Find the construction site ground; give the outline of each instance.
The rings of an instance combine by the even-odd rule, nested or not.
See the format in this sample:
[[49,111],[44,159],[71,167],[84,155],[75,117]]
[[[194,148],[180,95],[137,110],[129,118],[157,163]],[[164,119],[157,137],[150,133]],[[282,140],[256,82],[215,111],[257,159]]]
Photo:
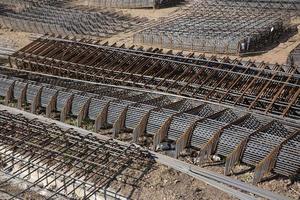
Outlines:
[[[234,199],[234,198],[204,183],[189,176],[158,164],[155,164],[149,173],[144,177],[140,186],[133,195],[133,199],[161,199],[168,200],[185,199],[190,200],[195,199]],[[296,46],[300,44],[300,26],[298,26],[299,32],[295,35],[285,41],[283,41],[274,48],[262,54],[253,56],[239,57],[240,59],[247,60],[251,59],[258,62],[265,61],[263,62],[285,64],[289,54]],[[292,183],[289,179],[280,177],[271,177],[268,181],[264,181],[258,185],[265,189],[279,193],[293,199],[300,199],[300,178]],[[30,43],[34,39],[39,36],[31,33],[17,32],[13,30],[5,29],[0,29],[0,46],[15,49],[19,49]],[[119,10],[136,17],[147,17],[151,22],[155,23],[163,17],[167,17],[175,12],[180,12],[181,10],[179,5],[178,7],[155,10],[151,9],[137,9],[132,10],[128,9],[117,9]],[[105,40],[111,43],[116,42],[120,44],[124,43],[128,46],[133,45],[133,35],[136,31],[125,33],[120,33],[112,37]],[[252,172],[246,172],[247,168],[244,166],[237,166],[235,170],[238,172],[245,171],[244,173],[234,175],[233,177],[237,178],[245,182],[249,182],[253,176]],[[223,170],[222,164],[214,166],[206,166],[206,168],[223,174],[222,168]],[[298,18],[291,23],[300,24],[300,19]],[[17,189],[15,188],[2,188],[1,190]],[[219,57],[223,57],[225,55],[216,55]],[[196,52],[196,54],[200,54],[202,52]],[[27,198],[32,200],[32,196]],[[237,56],[229,56],[233,58]],[[183,52],[186,54],[190,52]]]
[[[228,56],[233,59],[238,58],[244,60],[250,60],[258,62],[264,62],[274,64],[276,63],[281,64],[285,64],[287,60],[289,54],[296,46],[300,44],[300,31],[286,40],[280,42],[277,46],[270,50],[261,54],[250,56],[245,56],[241,57],[235,56]],[[17,32],[13,30],[4,29],[0,29],[0,38],[1,46],[14,48],[19,49],[30,43],[34,39],[38,36],[34,34],[21,32]],[[164,17],[176,11],[176,9],[166,9],[163,11],[152,10],[148,10],[143,11],[141,8],[138,12],[134,10],[122,9],[126,13],[132,14],[134,12],[136,16],[145,17],[146,14],[151,19],[160,20],[160,17]],[[103,43],[107,41],[111,44],[115,43],[122,44],[126,43],[126,46],[130,46],[134,44],[133,40],[133,36],[136,31],[132,31],[127,33],[120,33],[113,36],[107,39],[103,40]],[[292,23],[296,24],[300,24],[300,18],[296,18]],[[216,57],[224,57],[225,55],[220,54]],[[190,53],[189,51],[184,51],[184,55]],[[201,54],[201,52],[194,52],[197,54]],[[207,56],[211,56],[213,54],[206,54]],[[162,47],[156,46],[151,46],[154,47],[160,48]],[[164,49],[165,52],[170,49]],[[299,31],[300,29],[300,26],[297,27]],[[149,46],[142,45],[146,48]],[[139,45],[138,43],[134,45]]]

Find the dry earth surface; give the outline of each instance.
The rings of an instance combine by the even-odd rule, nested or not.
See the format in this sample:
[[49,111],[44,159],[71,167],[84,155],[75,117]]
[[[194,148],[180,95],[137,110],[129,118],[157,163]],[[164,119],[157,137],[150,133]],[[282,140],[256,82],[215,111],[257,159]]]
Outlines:
[[225,200],[234,199],[234,198],[208,185],[185,174],[183,174],[167,167],[156,164],[153,168],[151,172],[146,176],[142,182],[140,190],[133,196],[133,199],[150,200],[198,200]]
[[[289,179],[285,177],[279,176],[277,176],[273,174],[268,174],[270,175],[266,175],[262,182],[258,183],[258,187],[277,193],[287,197],[291,199],[295,199],[300,200],[300,177],[296,177],[296,178],[293,182]],[[254,175],[254,168],[241,164],[240,165],[236,165],[232,171],[232,175],[230,177],[240,180],[247,183],[252,184],[252,182]],[[209,162],[202,165],[201,166],[212,171],[216,172],[220,174],[224,174],[225,165],[223,161],[218,162],[220,163],[216,162],[212,163],[213,162]],[[180,158],[183,160],[187,162],[192,163],[190,157],[185,157],[187,158]]]

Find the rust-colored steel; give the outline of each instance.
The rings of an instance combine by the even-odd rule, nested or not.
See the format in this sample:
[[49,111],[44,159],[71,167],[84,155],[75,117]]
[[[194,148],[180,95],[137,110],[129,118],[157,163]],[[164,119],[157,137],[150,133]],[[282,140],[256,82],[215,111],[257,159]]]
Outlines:
[[[132,130],[132,134],[127,134],[128,139],[132,138],[132,142],[139,143],[146,137],[152,137],[152,147],[156,150],[165,148],[164,144],[175,145],[174,156],[178,157],[186,150],[192,148],[198,152],[198,157],[195,161],[202,162],[214,154],[226,157],[225,174],[228,175],[237,162],[243,162],[256,167],[256,174],[254,182],[260,181],[263,175],[271,171],[287,176],[294,176],[300,167],[300,161],[295,153],[300,147],[299,123],[288,123],[282,119],[275,120],[264,115],[260,115],[203,101],[177,97],[170,95],[121,88],[95,83],[31,73],[9,68],[0,68],[0,93],[0,97],[5,99],[5,95],[10,95],[7,91],[12,90],[12,95],[8,105],[19,99],[20,94],[24,92],[22,107],[35,107],[35,112],[39,113],[48,112],[48,116],[61,116],[62,121],[77,118],[77,126],[94,124],[95,131],[101,133],[100,129],[106,129],[113,126],[111,137],[118,137],[121,132]],[[39,85],[43,85],[41,94],[39,94]],[[47,110],[51,106],[51,111]]]
[[[71,129],[65,130],[53,124],[47,124],[36,119],[31,120],[21,115],[15,115],[5,111],[1,110],[0,115],[0,147],[1,163],[0,172],[8,177],[0,180],[1,189],[3,189],[8,185],[18,188],[18,183],[20,188],[6,191],[12,199],[26,199],[26,194],[35,191],[46,199],[50,199],[63,197],[68,199],[76,197],[82,199],[119,198],[117,197],[129,198],[137,187],[140,180],[148,171],[154,163],[154,161],[149,153],[140,149],[133,145],[121,145],[112,140],[106,140],[100,139],[90,134],[85,134],[79,133]],[[26,187],[20,187],[22,181],[26,183]],[[121,183],[120,180],[126,178],[126,183]]]
[[238,60],[231,61],[227,57],[219,61],[213,57],[209,59],[203,58],[202,56],[196,57],[192,54],[184,56],[180,53],[174,55],[170,52],[162,55],[161,50],[151,48],[144,51],[140,48],[131,47],[131,48],[104,45],[81,39],[80,41],[49,37],[44,37],[33,42],[10,57],[12,67],[16,67],[22,69],[78,79],[89,80],[110,84],[132,86],[162,91],[220,103],[244,108],[258,112],[294,119],[300,119],[300,108],[299,95],[300,91],[299,72],[296,68],[277,65],[271,65],[264,63],[259,64],[249,61],[245,63]]

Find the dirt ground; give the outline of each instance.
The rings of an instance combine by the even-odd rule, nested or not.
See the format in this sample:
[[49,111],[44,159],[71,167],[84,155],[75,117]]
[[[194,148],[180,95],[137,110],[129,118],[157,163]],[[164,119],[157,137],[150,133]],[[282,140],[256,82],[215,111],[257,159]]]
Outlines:
[[12,30],[6,29],[1,29],[0,27],[0,47],[5,47],[14,49],[18,49],[23,47],[31,42],[32,40],[30,39],[33,35],[34,34],[22,32],[17,32]]
[[149,19],[150,20],[157,20],[160,18],[167,17],[175,13],[175,12],[179,12],[180,10],[183,5],[179,6],[177,6],[168,8],[156,9],[117,9],[123,12],[125,14],[129,14],[134,17],[145,17]]
[[[275,64],[276,63],[281,64],[285,64],[287,60],[289,54],[296,46],[300,44],[300,31],[298,34],[288,39],[288,41],[281,43],[276,47],[266,53],[260,55],[244,57],[237,57],[243,60],[247,60],[251,59],[253,61],[261,62],[263,61],[267,63]],[[8,48],[19,49],[30,43],[33,39],[34,34],[19,32],[11,31],[7,29],[0,29],[0,46]],[[136,32],[128,32],[126,33],[120,33],[110,38],[105,40],[111,44],[115,43],[121,44],[125,43],[127,47],[134,44],[132,39],[132,35]],[[220,54],[216,57],[224,57],[225,55]],[[205,53],[206,56],[211,56],[212,54]],[[231,58],[235,58],[238,56],[228,56]],[[189,52],[185,50],[184,54],[188,54]],[[201,54],[201,52],[195,52],[197,56],[197,54]],[[150,46],[142,45],[146,48]],[[165,49],[165,52],[169,50]]]
[[[291,182],[291,180],[286,177],[278,176],[270,174],[269,173],[258,185],[258,187],[263,188],[263,189],[277,193],[287,197],[291,199],[300,200],[300,180],[299,178],[293,182]],[[251,167],[244,165],[237,165],[233,170],[233,174],[229,177],[240,180],[247,183],[252,184],[252,182],[254,175],[254,169]],[[220,174],[224,174],[225,164],[221,162],[220,164],[214,163],[203,165],[204,168],[216,172]]]
[[268,63],[272,63],[285,64],[287,60],[289,54],[294,48],[300,44],[300,25],[298,28],[299,31],[298,34],[297,34],[290,38],[285,42],[280,43],[278,46],[271,50],[261,55],[255,56],[243,57],[244,60],[248,60],[249,59],[254,60],[260,62],[264,61],[264,62]]
[[142,182],[140,190],[134,194],[133,199],[148,200],[211,200],[223,200],[234,199],[234,198],[208,185],[185,174],[183,174],[167,167],[156,164],[153,169],[149,174],[145,176]]
[[[149,200],[214,200],[230,200],[234,198],[206,184],[187,175],[181,173],[174,170],[158,164],[155,164],[149,173],[144,176],[140,182],[138,187],[133,193],[130,199]],[[12,184],[8,183],[0,188],[0,199],[9,199],[9,195],[5,194],[7,192],[11,194],[17,194],[23,191],[25,186],[21,182]],[[42,200],[47,199],[35,191],[29,191],[24,194],[24,200]],[[0,182],[6,179],[0,177]]]
[[[180,6],[168,8],[158,9],[113,9],[119,11],[134,17],[145,17],[149,19],[149,22],[144,25],[141,29],[129,31],[124,33],[119,33],[102,41],[105,42],[107,41],[111,44],[116,43],[120,45],[125,43],[127,47],[128,46],[135,45],[139,46],[140,45],[146,48],[150,47],[150,46],[139,44],[134,44],[133,39],[133,35],[139,31],[158,22],[163,18],[171,15],[177,12],[182,12],[182,8],[186,5],[180,5]],[[265,61],[263,62],[274,64],[276,63],[281,64],[285,64],[287,60],[289,54],[296,46],[300,44],[300,17],[297,17],[292,20],[293,24],[299,25],[298,28],[299,32],[295,35],[285,41],[282,42],[274,48],[264,53],[259,55],[243,57],[233,56],[228,56],[233,59],[238,58],[243,60],[247,60],[251,59],[253,61],[260,62]],[[6,47],[10,45],[16,49],[21,48],[26,45],[32,41],[32,36],[35,36],[39,34],[33,34],[21,32],[18,32],[6,29],[0,29],[0,46]],[[216,57],[222,57],[227,56],[223,54],[220,54]],[[206,53],[205,56],[210,56],[213,54]],[[184,54],[191,53],[184,50]],[[201,52],[193,52],[197,54],[201,54]],[[80,5],[77,0],[75,4]],[[160,48],[160,46],[151,46],[154,47]],[[170,49],[164,49],[165,52]],[[179,50],[175,50],[175,52]]]

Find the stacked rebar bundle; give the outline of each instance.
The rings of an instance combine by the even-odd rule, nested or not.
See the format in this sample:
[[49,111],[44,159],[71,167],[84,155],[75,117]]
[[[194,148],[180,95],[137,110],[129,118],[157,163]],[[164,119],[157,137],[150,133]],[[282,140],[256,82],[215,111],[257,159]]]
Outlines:
[[165,19],[150,28],[145,29],[134,35],[134,41],[137,43],[165,48],[215,53],[234,54],[243,54],[251,52],[256,52],[264,50],[269,45],[275,43],[279,37],[286,33],[291,33],[293,28],[289,26],[289,20],[288,16],[277,11],[256,9],[249,7],[236,7],[222,1],[196,1],[181,14],[175,15]]
[[93,200],[112,197],[117,198],[129,198],[118,194],[131,195],[130,192],[124,192],[115,184],[126,177],[126,183],[130,191],[134,190],[139,181],[151,166],[153,162],[149,153],[140,150],[133,146],[123,146],[111,140],[105,140],[97,138],[91,134],[85,135],[72,130],[64,130],[53,124],[46,124],[37,120],[31,120],[19,115],[14,115],[2,110],[0,111],[0,125],[1,129],[0,134],[1,139],[0,144],[1,164],[0,171],[8,177],[0,182],[1,190],[8,184],[15,185],[14,179],[22,180],[26,185],[25,189],[20,187],[19,191],[8,190],[7,194],[13,199],[24,199],[25,193],[34,192],[38,193],[43,191],[40,195],[44,196],[44,199],[63,198],[93,199]]
[[300,45],[299,45],[291,51],[288,57],[287,62],[288,65],[292,65],[292,66],[300,68]]
[[88,0],[86,2],[88,6],[96,6],[118,8],[144,8],[153,7],[153,8],[157,7],[156,2],[155,0],[116,0]]
[[167,54],[159,54],[159,49],[150,49],[142,50],[142,48],[130,49],[116,47],[83,42],[83,40],[79,41],[55,38],[49,38],[41,38],[13,54],[10,58],[11,66],[20,69],[85,80],[91,80],[104,83],[139,87],[172,93],[249,109],[261,113],[284,117],[288,119],[300,119],[300,112],[299,97],[300,91],[299,82],[298,69],[292,66],[276,65],[268,65],[264,63],[244,62],[242,63],[237,60],[230,60],[226,58],[217,61],[214,57],[206,58],[202,56],[195,58],[192,54],[187,56]]
[[222,0],[226,2],[227,1],[231,3],[236,3],[236,6],[241,6],[243,7],[248,6],[263,9],[283,9],[292,10],[296,10],[300,9],[300,2],[297,0]]
[[[75,80],[68,80],[40,75],[36,75],[25,72],[2,68],[2,72],[0,94],[4,99],[5,104],[16,102],[20,108],[29,105],[31,112],[38,113],[46,109],[46,116],[51,117],[54,112],[60,112],[60,120],[64,121],[71,116],[77,117],[77,125],[81,126],[86,119],[92,120],[94,124],[94,130],[98,131],[113,126],[113,137],[117,137],[125,129],[132,130],[132,141],[139,143],[139,139],[144,136],[153,136],[153,149],[160,148],[160,144],[167,141],[175,143],[175,156],[179,156],[185,148],[193,148],[198,150],[200,161],[204,160],[209,156],[215,154],[226,157],[226,163],[225,174],[230,174],[230,170],[239,161],[256,167],[254,183],[259,182],[265,173],[273,171],[286,176],[293,176],[297,174],[300,167],[299,162],[289,162],[295,156],[293,149],[300,147],[297,141],[300,133],[296,123],[287,126],[285,120],[276,120],[262,115],[252,114],[248,112],[235,109],[229,109],[223,106],[209,103],[147,92],[139,92],[128,89],[113,88],[109,86],[90,83],[81,83]],[[62,95],[67,99],[62,101]],[[81,88],[76,86],[81,84]],[[281,164],[286,161],[286,165]]]
[[124,8],[157,8],[175,5],[179,3],[182,0],[86,0],[85,3],[86,4],[91,7],[97,7]]
[[29,6],[24,6],[23,8],[13,9],[12,6],[6,6],[6,4],[0,4],[0,24],[1,26],[21,31],[45,34],[50,34],[52,33],[67,36],[75,36],[79,37],[84,35],[86,37],[106,37],[138,27],[140,22],[145,21],[142,19],[129,17],[117,12],[105,10],[95,11],[88,11],[83,9],[71,8],[65,8],[58,5],[51,5],[39,3],[40,4],[33,4]]
[[[96,7],[115,8],[157,8],[176,5],[177,4],[181,2],[183,0],[83,0],[81,3],[84,5],[91,7]],[[27,1],[21,0],[0,0],[0,3],[3,3],[11,5],[19,5],[28,6],[40,4],[54,5],[60,3],[62,4],[67,3],[72,1],[68,0],[31,0]]]

